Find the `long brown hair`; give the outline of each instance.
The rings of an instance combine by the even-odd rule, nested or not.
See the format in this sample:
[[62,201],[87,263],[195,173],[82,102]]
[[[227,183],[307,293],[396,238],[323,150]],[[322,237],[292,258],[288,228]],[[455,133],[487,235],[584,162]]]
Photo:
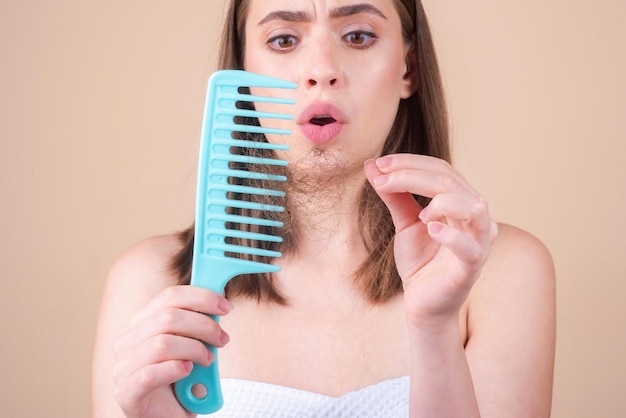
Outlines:
[[[451,158],[449,140],[447,111],[437,59],[426,15],[420,0],[393,0],[401,20],[404,41],[412,47],[416,58],[416,68],[410,70],[416,72],[417,88],[413,95],[401,101],[397,115],[384,147],[383,154],[400,153],[412,153],[434,156],[450,162]],[[362,240],[369,255],[355,273],[354,280],[371,302],[382,303],[402,291],[402,283],[396,268],[393,253],[394,227],[388,210],[367,181],[364,182],[358,215],[360,225],[365,225],[361,232]],[[222,36],[219,64],[220,69],[243,69],[245,36],[245,24],[250,0],[231,0]],[[229,282],[226,288],[226,296],[243,295],[284,304],[287,300],[274,288],[271,274],[238,276]],[[171,265],[181,284],[188,284],[191,276],[191,264],[193,253],[194,225],[178,233],[183,246],[173,260]],[[293,231],[288,229],[283,231],[266,230],[261,232],[273,234],[282,234],[285,239],[284,246],[294,242]],[[427,204],[427,199],[415,195],[416,200],[423,205]],[[261,243],[245,243],[244,245],[266,245]],[[249,140],[265,140],[256,137]],[[270,248],[279,246],[273,243]],[[253,216],[258,214],[244,213]]]

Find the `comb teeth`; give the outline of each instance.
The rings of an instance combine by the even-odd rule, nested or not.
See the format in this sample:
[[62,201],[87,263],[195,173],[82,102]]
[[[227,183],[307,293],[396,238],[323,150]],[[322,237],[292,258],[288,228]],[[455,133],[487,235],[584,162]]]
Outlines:
[[[274,112],[256,111],[252,105],[260,102],[274,104],[293,104],[294,100],[241,93],[242,87],[275,88],[295,88],[295,84],[243,71],[220,71],[212,75],[209,85],[202,137],[200,169],[204,169],[205,173],[199,173],[196,221],[196,251],[202,254],[240,258],[264,266],[262,271],[277,271],[278,267],[265,264],[267,258],[281,257],[281,253],[272,248],[283,240],[274,230],[283,226],[282,222],[276,220],[276,214],[285,211],[279,201],[286,194],[276,186],[286,181],[287,177],[279,171],[287,165],[286,161],[273,157],[274,151],[289,150],[288,146],[259,140],[260,135],[289,135],[291,131],[257,124],[259,119],[292,120],[292,115]],[[250,139],[238,139],[241,134]]]

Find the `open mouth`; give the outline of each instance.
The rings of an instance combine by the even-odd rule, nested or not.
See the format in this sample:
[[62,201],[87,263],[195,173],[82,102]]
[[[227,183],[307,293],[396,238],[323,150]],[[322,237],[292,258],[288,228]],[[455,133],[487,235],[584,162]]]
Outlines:
[[337,121],[333,118],[329,116],[318,116],[320,117],[315,117],[310,120],[310,123],[317,126],[324,126],[335,122]]
[[348,122],[346,117],[340,108],[331,103],[325,102],[313,102],[303,110],[298,117],[297,122],[302,132],[307,139],[316,144],[326,144],[336,138]]

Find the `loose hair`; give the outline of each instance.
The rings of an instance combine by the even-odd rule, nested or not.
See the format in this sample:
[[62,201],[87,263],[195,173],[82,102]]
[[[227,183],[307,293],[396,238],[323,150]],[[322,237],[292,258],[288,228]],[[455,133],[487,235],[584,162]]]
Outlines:
[[[382,154],[409,153],[433,156],[451,162],[447,111],[438,63],[426,15],[420,0],[393,0],[401,21],[404,42],[409,45],[416,58],[415,67],[408,70],[416,72],[417,89],[410,97],[401,100],[395,120],[384,145]],[[389,211],[369,183],[364,181],[358,213],[358,224],[364,226],[360,233],[368,256],[354,274],[354,281],[372,303],[382,303],[402,291],[402,282],[396,269],[393,248],[395,230]],[[250,0],[231,0],[222,36],[219,63],[219,69],[244,69],[245,24]],[[283,304],[289,303],[273,285],[272,274],[240,275],[229,282],[225,290],[227,296],[241,295]],[[172,261],[171,266],[181,284],[189,284],[193,253],[194,225],[178,233],[182,248]],[[271,243],[231,241],[243,245],[272,249],[288,249],[294,244],[296,231],[290,228],[275,230],[271,228],[246,225],[231,225],[230,227],[275,235],[282,235],[285,241],[281,244]],[[249,210],[231,209],[232,213],[248,216],[276,217],[275,213],[253,213]],[[265,141],[263,136],[238,135],[238,137],[250,140]],[[413,196],[423,207],[429,200],[420,196]],[[257,256],[249,256],[254,260],[264,262],[270,261]],[[277,204],[283,204],[288,208],[288,200]],[[260,187],[265,185],[256,183],[251,185]],[[249,181],[238,180],[249,186]],[[290,217],[288,209],[284,216]],[[236,167],[241,170],[250,167]],[[237,199],[243,196],[230,196]],[[247,121],[255,124],[259,121]],[[268,153],[262,150],[255,152]]]

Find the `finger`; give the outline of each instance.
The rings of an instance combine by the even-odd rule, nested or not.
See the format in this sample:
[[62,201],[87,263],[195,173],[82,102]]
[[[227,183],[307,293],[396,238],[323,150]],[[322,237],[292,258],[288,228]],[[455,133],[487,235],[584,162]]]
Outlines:
[[135,315],[131,322],[131,326],[141,322],[147,317],[154,315],[155,312],[159,312],[168,307],[178,308],[213,315],[224,315],[230,312],[232,305],[228,300],[221,295],[201,287],[185,285],[167,287],[162,291],[142,310]]
[[490,234],[489,239],[491,244],[496,239],[498,235],[499,229],[498,223],[496,222],[492,219],[491,221],[490,230]]
[[118,359],[123,357],[124,353],[128,353],[144,342],[158,335],[166,334],[182,336],[203,341],[217,347],[222,347],[228,340],[228,336],[214,319],[205,314],[177,308],[165,308],[163,311],[155,313],[152,317],[145,318],[143,322],[137,324],[116,341],[114,351]]
[[[431,238],[453,253],[465,266],[470,274],[474,277],[474,273],[481,268],[489,253],[489,247],[484,245],[464,233],[458,229],[444,223],[435,221],[427,223],[428,231]],[[462,273],[461,277],[467,276]]]
[[[462,175],[446,161],[435,157],[415,154],[391,154],[378,158],[375,162],[382,173],[389,174],[400,171],[408,170],[409,172],[415,170],[426,173],[431,173],[436,184],[442,185],[436,189],[441,192],[454,190],[448,188],[457,185],[471,193],[475,193],[475,191]],[[430,195],[421,194],[428,197],[433,197],[435,193]]]
[[417,223],[422,224],[418,216],[422,208],[415,200],[413,195],[407,192],[401,193],[381,192],[374,184],[374,179],[382,174],[376,165],[375,160],[371,160],[365,163],[365,173],[368,180],[381,199],[385,204],[389,210],[397,233],[402,231],[411,226]]
[[116,362],[114,369],[114,376],[116,380],[122,381],[142,369],[151,365],[172,361],[187,361],[207,366],[211,364],[214,360],[214,354],[201,341],[179,336],[164,335],[154,337],[140,345],[127,356]]
[[120,405],[136,405],[146,396],[155,390],[173,383],[189,375],[193,367],[192,363],[189,361],[172,360],[156,364],[151,364],[144,367],[122,380],[117,382],[116,387],[116,398]]
[[446,193],[435,196],[426,208],[421,212],[419,216],[422,221],[426,223],[434,221],[444,221],[454,226],[461,227],[470,228],[476,232],[475,236],[481,235],[489,239],[490,230],[493,222],[490,216],[488,206],[486,200],[481,196],[476,195],[453,193]]
[[160,335],[150,339],[135,351],[134,355],[136,363],[142,361],[146,364],[154,364],[172,360],[183,360],[207,366],[211,364],[214,359],[214,355],[205,344],[198,340],[185,337],[169,335]]
[[377,191],[388,193],[409,193],[426,197],[432,198],[441,193],[470,193],[455,177],[445,173],[436,172],[413,168],[415,169],[403,169],[381,174],[373,178],[373,185]]

